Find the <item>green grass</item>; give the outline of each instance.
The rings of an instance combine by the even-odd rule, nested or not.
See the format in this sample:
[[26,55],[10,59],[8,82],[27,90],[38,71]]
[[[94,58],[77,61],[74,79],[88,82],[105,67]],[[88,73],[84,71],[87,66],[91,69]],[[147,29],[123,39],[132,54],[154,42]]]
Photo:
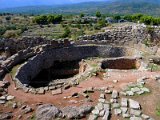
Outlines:
[[20,66],[20,64],[15,66],[14,66],[11,71],[10,73],[12,76],[13,77],[14,77],[17,71]]
[[156,109],[156,115],[159,116],[160,116],[160,105],[158,105]]
[[32,120],[36,120],[36,118],[35,114],[32,114],[31,118],[29,119]]
[[152,71],[160,71],[160,65],[154,64],[155,63],[150,63],[147,68],[151,70],[152,68]]

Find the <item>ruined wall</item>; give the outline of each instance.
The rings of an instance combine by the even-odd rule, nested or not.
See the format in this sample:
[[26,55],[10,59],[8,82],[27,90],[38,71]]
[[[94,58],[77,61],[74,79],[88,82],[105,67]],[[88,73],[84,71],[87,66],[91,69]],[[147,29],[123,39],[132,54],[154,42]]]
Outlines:
[[23,50],[29,48],[30,48],[41,45],[48,44],[52,45],[56,47],[61,47],[65,45],[67,46],[71,43],[66,39],[59,41],[52,40],[48,40],[44,38],[38,37],[34,37],[36,38],[30,38],[14,39],[0,39],[0,50],[2,51],[6,51],[6,50],[11,53],[12,56],[14,54],[21,50]]
[[[50,66],[54,66],[54,61],[71,61],[84,59],[90,57],[117,57],[128,56],[127,52],[128,53],[126,48],[120,47],[102,46],[73,46],[75,47],[70,47],[55,49],[45,51],[42,53],[37,55],[29,60],[20,67],[15,77],[15,79],[21,81],[21,83],[25,84],[29,84],[29,81],[33,79],[42,69],[46,69],[52,67]],[[135,54],[135,52],[136,51],[132,50],[132,53]]]
[[[18,51],[17,53],[9,57],[5,60],[0,60],[0,79],[2,79],[5,74],[11,70],[14,66],[23,62],[36,55],[41,53],[42,52],[46,50],[52,49],[61,48],[69,46],[71,46],[70,42],[66,41],[61,41],[59,44],[57,41],[53,41],[47,44],[39,45],[38,44],[37,42],[37,45],[39,46],[31,47],[29,47],[26,45],[27,48],[23,50]],[[21,40],[20,45],[21,43],[21,42],[24,43]],[[36,45],[35,43],[34,45]]]
[[160,28],[156,28],[155,26],[154,32],[154,36],[150,35],[147,30],[147,26],[139,24],[128,24],[130,25],[125,24],[123,25],[122,23],[122,25],[110,28],[106,28],[104,33],[95,33],[95,35],[88,35],[82,36],[77,39],[80,40],[75,43],[80,44],[92,44],[90,43],[99,44],[107,44],[122,45],[131,45],[140,43],[144,43],[147,39],[154,39],[151,41],[153,41],[158,38],[160,38]]

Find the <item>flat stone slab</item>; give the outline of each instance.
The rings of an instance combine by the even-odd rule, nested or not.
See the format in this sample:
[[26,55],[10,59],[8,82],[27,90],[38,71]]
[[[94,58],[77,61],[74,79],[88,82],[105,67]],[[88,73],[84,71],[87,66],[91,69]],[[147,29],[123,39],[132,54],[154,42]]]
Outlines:
[[0,104],[5,104],[6,101],[4,100],[0,100]]
[[92,112],[92,114],[97,115],[98,115],[100,111],[98,109],[94,109]]
[[130,120],[142,120],[142,118],[140,117],[130,117]]
[[12,100],[16,97],[9,95],[8,95],[6,99],[9,101],[10,100]]
[[128,99],[126,98],[122,98],[121,101],[121,106],[123,107],[127,107],[128,105]]
[[37,94],[45,94],[45,90],[42,88],[40,88],[37,92]]
[[127,113],[128,109],[127,107],[121,107],[122,112],[123,114]]
[[120,115],[122,113],[121,109],[114,109],[114,114],[116,115]]
[[126,91],[126,95],[130,96],[134,96],[134,92],[130,91]]
[[118,108],[120,108],[120,104],[118,103],[113,103],[112,106],[113,109]]
[[140,105],[137,101],[130,99],[129,100],[129,107],[132,109],[140,109]]
[[104,94],[100,94],[100,98],[105,99],[105,95]]
[[109,117],[110,113],[108,109],[106,112],[105,110],[105,113],[102,119],[103,120],[109,120]]
[[131,88],[131,91],[135,93],[141,91],[141,89],[137,87],[133,87],[135,88]]
[[141,110],[137,110],[131,109],[130,112],[131,115],[135,116],[139,116],[143,113],[142,112]]
[[149,93],[150,91],[148,88],[144,87],[140,89],[143,91]]
[[148,115],[142,114],[141,117],[146,120],[150,118]]
[[111,98],[112,97],[114,99],[118,98],[118,92],[115,90],[113,90]]
[[53,90],[52,91],[52,95],[55,95],[62,94],[62,89],[60,88],[61,89]]
[[89,120],[97,120],[97,117],[99,116],[95,115],[90,115],[88,119]]

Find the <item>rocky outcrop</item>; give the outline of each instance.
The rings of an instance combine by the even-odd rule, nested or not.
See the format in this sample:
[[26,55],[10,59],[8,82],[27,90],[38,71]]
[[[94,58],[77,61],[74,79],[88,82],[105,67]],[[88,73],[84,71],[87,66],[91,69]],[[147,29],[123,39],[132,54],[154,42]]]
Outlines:
[[58,118],[62,118],[62,117],[70,120],[71,119],[76,119],[85,117],[85,116],[91,112],[92,108],[92,106],[90,105],[83,105],[79,107],[73,106],[68,106],[64,108],[61,110],[54,106],[50,104],[45,104],[40,106],[39,106],[36,111],[36,120],[50,120]]
[[61,111],[56,107],[50,104],[45,104],[40,106],[39,106],[36,111],[36,119],[39,120],[51,120],[57,118],[55,117],[60,117],[61,115]]

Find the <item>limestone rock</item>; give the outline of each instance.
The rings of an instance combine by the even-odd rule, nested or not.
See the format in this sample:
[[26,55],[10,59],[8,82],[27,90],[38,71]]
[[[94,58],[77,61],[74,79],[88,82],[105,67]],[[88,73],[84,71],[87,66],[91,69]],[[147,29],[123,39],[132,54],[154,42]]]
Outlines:
[[6,99],[9,101],[10,100],[12,100],[16,97],[9,95],[8,95]]
[[11,119],[13,117],[12,113],[0,113],[0,120],[4,120]]
[[126,98],[122,98],[121,101],[121,106],[123,107],[127,107],[128,105],[128,99]]
[[136,116],[140,116],[142,112],[143,111],[131,109],[130,112],[131,115]]
[[115,99],[118,97],[118,92],[115,90],[113,90],[112,94],[112,98]]
[[100,94],[100,98],[105,99],[105,95],[104,94]]
[[136,87],[132,88],[131,87],[131,91],[134,93],[141,91],[140,90],[140,88]]
[[89,113],[91,112],[92,108],[92,106],[88,105],[84,105],[79,107],[73,106],[69,106],[62,109],[63,116],[64,116],[68,119],[77,119],[81,118],[85,116]]
[[45,92],[44,88],[39,88],[39,91],[38,89],[37,94],[45,94]]
[[126,91],[126,94],[129,96],[133,96],[135,94],[131,91]]
[[52,95],[55,95],[62,94],[62,89],[60,88],[56,90],[52,90]]
[[99,116],[95,115],[90,115],[88,119],[89,120],[97,120],[97,117]]
[[142,114],[141,116],[144,120],[148,120],[150,117],[148,115]]
[[137,101],[130,99],[129,100],[129,104],[130,108],[135,109],[140,109],[140,105]]
[[140,117],[130,117],[130,120],[142,120],[142,118]]
[[101,99],[98,99],[99,102],[104,103],[105,103],[105,99],[99,98]]
[[113,109],[118,108],[120,108],[120,104],[118,103],[113,103],[112,106]]
[[120,115],[122,113],[121,109],[114,109],[114,114],[116,115]]
[[50,104],[43,104],[45,105],[41,105],[37,108],[36,113],[36,119],[39,120],[48,120],[55,119],[55,118],[60,116],[61,115],[61,111],[56,107]]
[[128,109],[127,107],[121,107],[122,112],[123,114],[127,113]]
[[97,115],[98,115],[100,111],[98,109],[94,109],[92,112],[92,114]]

